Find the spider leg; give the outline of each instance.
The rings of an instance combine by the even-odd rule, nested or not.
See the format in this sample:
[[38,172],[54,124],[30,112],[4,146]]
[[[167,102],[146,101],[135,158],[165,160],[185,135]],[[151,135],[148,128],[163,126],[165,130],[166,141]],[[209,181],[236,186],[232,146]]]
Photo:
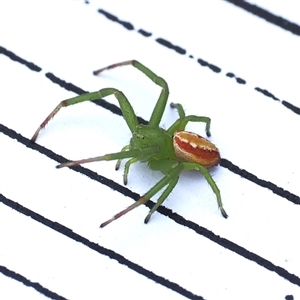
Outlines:
[[[63,163],[56,166],[56,168],[71,167],[72,167],[86,163],[100,161],[107,161],[119,159],[130,158],[134,157],[138,160],[140,156],[145,155],[152,154],[158,151],[157,145],[145,148],[141,149],[137,149],[125,151],[118,152],[116,153],[112,153],[100,156],[85,159]],[[131,165],[133,162],[132,160]]]
[[132,164],[137,162],[140,159],[135,157],[131,159],[126,162],[124,169],[123,179],[124,185],[127,185],[128,181],[128,177],[129,169]]
[[[129,169],[131,165],[132,164],[138,161],[138,158],[133,158],[126,162],[124,169],[123,180],[123,181],[126,186],[128,182],[128,177]],[[117,164],[116,162],[115,170],[118,170],[122,161],[122,159],[118,159]],[[121,151],[121,152],[128,151],[130,149],[130,145],[126,145],[128,146],[123,147]]]
[[176,108],[179,116],[181,120],[182,119],[185,117],[185,113],[183,107],[180,103],[172,103],[174,102],[170,103],[171,108]]
[[159,98],[155,106],[149,121],[149,125],[152,126],[159,126],[163,113],[165,109],[168,98],[169,92],[168,85],[166,81],[162,78],[158,76],[153,72],[145,66],[139,62],[135,60],[128,60],[130,61],[126,61],[110,65],[106,67],[97,70],[92,73],[95,75],[97,75],[105,70],[107,70],[121,66],[130,65],[131,65],[136,68],[144,74],[151,80],[156,84],[162,88]]
[[142,197],[141,197],[134,203],[125,209],[120,212],[116,214],[111,218],[108,220],[104,222],[100,225],[100,228],[102,228],[106,226],[115,220],[116,220],[125,214],[142,204],[144,204],[149,200]]
[[[144,204],[153,196],[157,193],[163,188],[171,182],[175,185],[174,186],[170,185],[167,187],[168,191],[164,191],[162,195],[161,195],[159,199],[162,203],[174,187],[176,184],[178,179],[177,178],[182,170],[182,164],[178,164],[168,173],[157,183],[145,194],[141,197],[134,203],[125,209],[115,215],[110,219],[100,225],[101,229],[102,228],[114,221],[135,208],[142,204]],[[157,208],[160,204],[156,207],[155,211]],[[175,179],[177,179],[176,181],[175,183]],[[148,217],[146,217],[145,222],[147,218]],[[150,218],[151,217],[149,217],[148,222]],[[164,198],[162,197],[165,196]]]
[[201,173],[205,178],[215,194],[217,198],[217,200],[218,206],[224,218],[227,218],[228,216],[223,206],[221,198],[220,191],[212,177],[208,170],[203,166],[199,164],[195,163],[187,162],[182,162],[183,168],[185,170],[197,170],[201,172]]
[[185,113],[181,104],[177,103],[171,103],[171,107],[177,109],[179,115],[179,119],[174,122],[167,131],[172,135],[174,135],[175,131],[180,130],[185,130],[185,128],[188,122],[202,122],[206,124],[205,128],[207,136],[211,136],[210,129],[211,119],[208,117],[192,115],[185,116]]
[[40,132],[53,117],[58,113],[61,108],[87,101],[92,101],[104,97],[111,95],[114,95],[118,101],[124,118],[131,132],[133,132],[138,124],[137,118],[135,113],[131,105],[128,100],[122,92],[116,89],[112,88],[105,88],[96,92],[88,93],[62,101],[59,104],[49,115],[42,123],[36,131],[31,140],[34,142],[37,138]]
[[178,182],[179,178],[178,176],[177,176],[169,182],[169,184],[158,199],[156,203],[149,212],[144,221],[144,222],[146,225],[149,221],[152,215],[165,200],[169,195],[172,191]]
[[[117,164],[116,162],[115,170],[117,171],[120,167],[122,160],[123,159],[118,159]],[[121,149],[121,152],[126,151],[128,151],[130,149],[130,145],[127,145]]]

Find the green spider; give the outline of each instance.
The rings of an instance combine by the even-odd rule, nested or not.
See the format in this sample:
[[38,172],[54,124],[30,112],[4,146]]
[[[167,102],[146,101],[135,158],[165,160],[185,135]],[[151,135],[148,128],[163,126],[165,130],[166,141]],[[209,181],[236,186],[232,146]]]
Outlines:
[[62,101],[50,114],[39,127],[36,131],[31,140],[35,142],[40,132],[46,125],[58,112],[63,107],[87,101],[91,101],[111,95],[115,96],[119,103],[124,118],[132,134],[132,137],[129,144],[122,148],[120,152],[112,153],[101,156],[60,164],[57,168],[76,166],[87,162],[117,160],[116,170],[118,170],[123,159],[129,158],[125,164],[123,179],[125,186],[127,183],[129,170],[131,165],[139,161],[145,163],[153,170],[161,171],[165,176],[147,192],[134,203],[114,216],[99,226],[103,227],[140,205],[145,203],[152,197],[164,188],[156,203],[145,218],[144,222],[148,223],[152,215],[164,201],[175,187],[178,181],[180,173],[184,170],[197,170],[201,172],[211,187],[217,198],[218,206],[224,218],[228,217],[223,207],[219,190],[215,182],[211,176],[207,168],[217,165],[220,161],[220,153],[216,146],[204,138],[194,133],[184,131],[188,122],[202,122],[206,124],[206,134],[210,137],[210,118],[206,117],[191,115],[186,116],[181,104],[175,103],[171,103],[171,107],[177,109],[179,118],[166,130],[159,126],[168,99],[169,91],[167,82],[142,64],[135,60],[131,60],[110,65],[104,68],[94,71],[94,75],[97,75],[105,70],[127,65],[132,65],[144,74],[156,84],[162,88],[159,98],[155,106],[149,121],[148,125],[139,124],[135,113],[131,105],[128,100],[122,92],[114,88],[105,88],[95,92],[85,94]]

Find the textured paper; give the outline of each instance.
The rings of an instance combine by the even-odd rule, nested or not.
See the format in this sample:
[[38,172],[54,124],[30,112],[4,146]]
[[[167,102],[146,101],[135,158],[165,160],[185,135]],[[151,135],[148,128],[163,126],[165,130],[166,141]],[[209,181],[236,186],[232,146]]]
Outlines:
[[[299,241],[300,199],[300,145],[299,141],[300,113],[299,57],[300,49],[300,22],[298,1],[279,2],[263,1],[256,2],[210,1],[38,1],[1,1],[0,9],[0,299],[290,299],[300,299],[300,245]],[[131,66],[110,70],[96,77],[92,71],[110,64],[131,59],[139,60],[168,82],[170,91],[169,102],[181,102],[186,113],[207,116],[212,119],[210,140],[219,147],[222,158],[221,165],[210,170],[221,192],[223,203],[229,217],[226,221],[218,210],[215,196],[204,178],[196,172],[182,172],[178,185],[146,226],[143,222],[149,208],[141,206],[103,229],[99,225],[132,203],[158,181],[162,175],[148,169],[146,164],[136,164],[131,167],[127,187],[123,185],[122,168],[116,172],[114,168],[115,162],[103,162],[87,164],[75,169],[55,169],[57,163],[120,151],[130,140],[130,132],[123,119],[105,102],[104,107],[91,103],[84,103],[62,109],[40,134],[36,144],[29,141],[38,126],[60,101],[88,91],[95,91],[105,87],[114,87],[124,92],[139,117],[148,121],[161,89]],[[162,128],[168,128],[179,116],[168,104],[161,122]],[[204,124],[189,123],[187,130],[204,135]],[[107,103],[119,105],[114,97],[107,97]]]

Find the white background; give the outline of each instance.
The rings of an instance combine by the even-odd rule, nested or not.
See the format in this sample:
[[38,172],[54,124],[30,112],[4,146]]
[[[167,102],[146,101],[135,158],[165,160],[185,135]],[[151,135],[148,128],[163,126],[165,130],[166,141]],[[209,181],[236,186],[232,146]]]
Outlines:
[[[4,133],[0,133],[0,274],[0,299],[48,299],[56,292],[56,299],[171,299],[284,299],[287,295],[300,298],[300,245],[299,241],[300,149],[299,137],[300,115],[283,106],[282,99],[300,108],[299,60],[300,37],[225,1],[89,1],[11,1],[0,2],[0,46],[41,68],[40,72],[32,71],[23,64],[12,60],[6,55],[0,55],[0,123],[29,139],[42,121],[60,101],[77,95],[45,78],[48,72],[87,91],[94,91],[106,87],[115,87],[124,92],[138,115],[148,120],[160,92],[159,88],[131,66],[115,69],[96,77],[91,73],[95,69],[128,59],[137,59],[167,81],[170,89],[170,102],[181,102],[187,114],[210,116],[212,120],[212,141],[217,145],[223,158],[243,169],[296,195],[298,205],[279,195],[221,166],[211,169],[213,177],[221,191],[223,202],[229,217],[226,221],[218,211],[215,196],[202,176],[193,171],[183,173],[178,184],[163,205],[183,218],[185,225],[157,211],[147,226],[143,222],[149,208],[141,206],[102,230],[98,225],[132,203],[133,199],[85,175],[70,169],[56,170],[57,162],[34,148],[30,148]],[[37,143],[68,159],[80,159],[118,151],[129,142],[130,132],[122,118],[92,103],[83,103],[60,111],[38,138]],[[142,195],[161,178],[161,174],[152,171],[142,164],[134,164],[130,171],[127,189]],[[300,24],[298,1],[260,1],[260,7],[291,22]],[[35,219],[2,202],[6,198],[53,222],[58,222],[82,238],[77,241],[61,230],[54,230],[43,221]],[[83,165],[122,186],[122,170],[115,172],[113,161]],[[130,30],[98,13],[99,8],[133,25],[134,29]],[[167,107],[160,126],[167,128],[177,117],[177,112]],[[188,51],[184,55],[159,44],[156,38],[162,38]],[[204,125],[188,124],[188,130],[204,135]],[[197,62],[198,58],[220,68],[221,72],[214,72],[209,66],[203,67]],[[2,270],[8,270],[24,277],[34,287],[28,287],[16,276]],[[243,85],[226,75],[229,71],[247,82]],[[257,87],[273,94],[279,101],[258,92]],[[153,278],[150,271],[172,283]],[[147,38],[139,33],[140,28],[152,35]],[[130,263],[143,267],[139,273]],[[116,104],[116,100],[110,96],[107,101]],[[266,260],[259,265],[257,256]],[[44,287],[41,292],[34,283]]]

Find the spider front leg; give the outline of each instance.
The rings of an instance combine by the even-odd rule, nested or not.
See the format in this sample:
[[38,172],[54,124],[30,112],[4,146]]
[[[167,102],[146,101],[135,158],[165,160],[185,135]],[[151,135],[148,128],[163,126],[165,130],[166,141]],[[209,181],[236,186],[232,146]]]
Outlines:
[[169,92],[169,90],[167,82],[162,78],[158,76],[148,68],[139,62],[135,60],[128,60],[130,61],[126,61],[110,65],[106,67],[100,69],[93,72],[94,75],[97,75],[103,71],[118,67],[127,65],[131,65],[139,70],[156,84],[162,88],[159,98],[156,104],[152,113],[149,121],[149,125],[155,127],[159,125],[162,118],[163,113],[165,109],[168,98]]
[[[128,175],[130,166],[134,163],[138,161],[138,158],[133,158],[131,159],[125,163],[123,177],[123,182],[126,186],[128,182]],[[117,164],[116,162],[115,170],[117,171],[120,167],[122,160],[123,159],[118,159]],[[130,145],[126,145],[128,146],[123,147],[121,151],[121,152],[128,151],[130,149]]]
[[[124,168],[123,178],[123,182],[126,186],[128,182],[128,177],[129,169],[131,165],[132,164],[138,161],[138,159],[136,158],[132,158],[131,160],[127,161]],[[116,171],[119,170],[121,163],[123,159],[118,159],[117,164],[116,162],[115,169]],[[123,147],[121,151],[121,152],[128,151],[130,149],[130,145],[126,145],[128,146]]]
[[[139,160],[139,158],[144,156],[145,155],[149,155],[155,153],[156,153],[160,150],[155,146],[149,146],[149,147],[141,149],[135,149],[127,151],[122,151],[120,152],[107,154],[100,156],[84,159],[75,161],[71,161],[60,164],[56,166],[56,168],[71,167],[72,167],[86,163],[94,162],[99,161],[124,160],[122,159],[129,158],[133,158],[129,161],[130,165],[135,162]],[[128,174],[129,165],[127,167],[127,172]]]
[[62,101],[59,104],[49,115],[42,123],[36,131],[31,140],[31,141],[35,142],[40,132],[54,116],[58,113],[61,108],[76,104],[87,101],[92,101],[104,97],[111,95],[114,95],[118,101],[124,118],[131,132],[133,132],[138,124],[137,118],[135,113],[131,105],[128,100],[122,92],[116,89],[112,88],[105,88],[96,92],[88,93]]
[[[117,164],[116,162],[115,169],[116,171],[119,170],[122,160],[123,159],[118,159]],[[127,145],[121,149],[121,152],[128,151],[130,149],[130,145]]]
[[124,167],[123,180],[124,184],[127,185],[128,181],[128,177],[129,169],[132,164],[137,162],[139,159],[140,158],[135,157],[131,159],[126,162]]

